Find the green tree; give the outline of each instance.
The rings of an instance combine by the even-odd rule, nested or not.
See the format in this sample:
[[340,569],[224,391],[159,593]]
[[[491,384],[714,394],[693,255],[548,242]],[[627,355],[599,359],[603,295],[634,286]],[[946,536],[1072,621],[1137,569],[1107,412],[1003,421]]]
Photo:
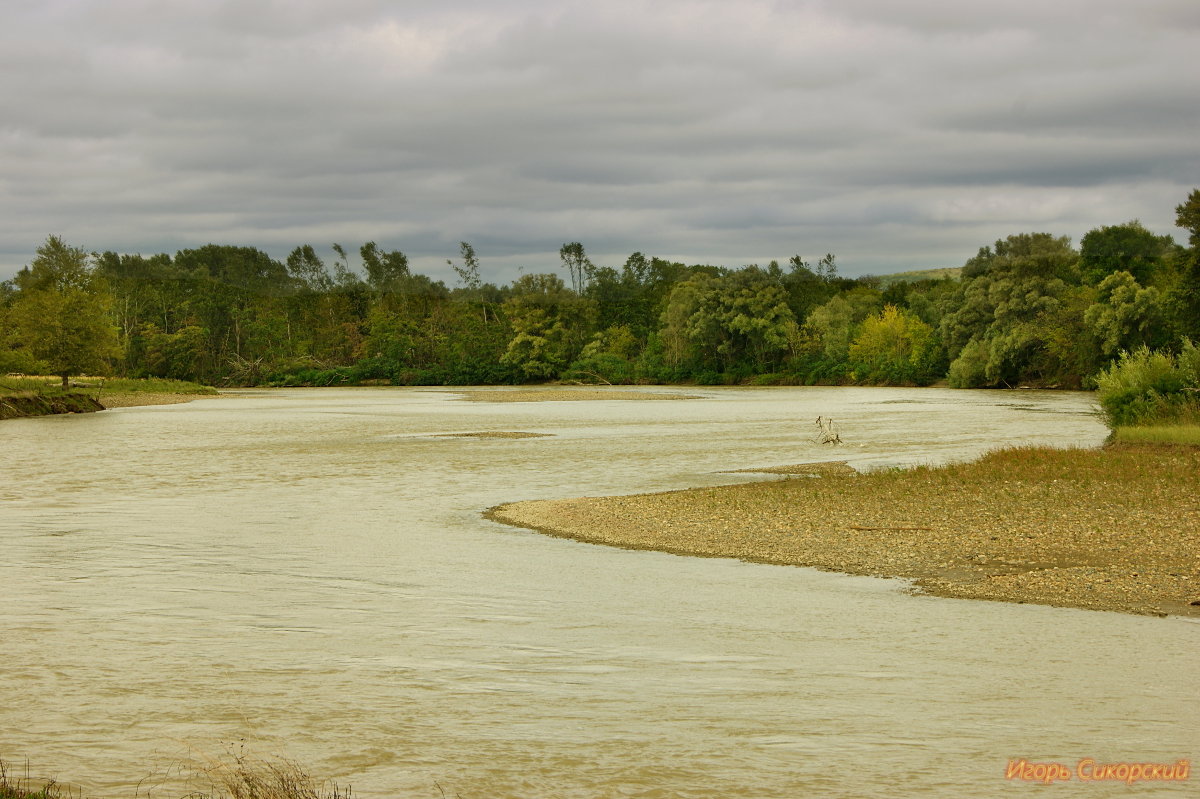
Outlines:
[[110,316],[112,297],[102,278],[98,275],[85,251],[68,246],[58,236],[49,236],[30,265],[19,272],[14,281],[18,291],[10,310],[11,320],[18,340],[35,357],[47,363],[54,374],[61,376],[63,388],[68,387],[70,376],[88,372],[105,370],[107,359],[119,355],[116,328]]
[[1191,192],[1187,201],[1176,207],[1176,225],[1189,231],[1189,248],[1179,255],[1180,282],[1170,291],[1169,303],[1179,327],[1185,335],[1200,339],[1200,188]]
[[474,249],[468,242],[462,241],[460,245],[460,254],[463,262],[461,266],[447,259],[447,264],[449,264],[458,276],[464,288],[469,292],[477,292],[481,286],[478,258]]
[[578,359],[572,365],[566,376],[588,382],[599,381],[610,383],[631,383],[635,374],[635,361],[641,348],[637,339],[628,327],[622,325],[607,328],[595,334],[592,340],[583,348]]
[[273,361],[290,356],[292,349],[285,308],[293,283],[286,266],[254,247],[209,244],[199,248],[179,251],[173,260],[188,293],[189,323],[205,331],[208,341],[204,356],[197,360],[195,377],[206,379],[228,377],[235,371],[238,383],[250,380]]
[[564,268],[568,271],[572,286],[572,290],[581,295],[591,281],[595,267],[586,255],[583,245],[579,242],[564,243],[560,249],[560,259]]
[[795,318],[787,303],[787,293],[776,277],[755,265],[734,272],[721,274],[698,272],[674,287],[663,313],[661,336],[669,363],[696,371],[767,371],[775,369],[788,352],[798,332]]
[[1155,287],[1143,288],[1128,271],[1118,271],[1109,275],[1099,284],[1097,300],[1084,313],[1084,320],[1098,338],[1102,354],[1110,358],[1115,357],[1121,352],[1143,347],[1156,348],[1164,345],[1169,337],[1161,295]]
[[367,282],[376,292],[385,293],[395,291],[400,283],[410,275],[408,257],[400,250],[390,251],[381,250],[373,240],[360,247],[360,255],[367,273]]
[[935,379],[940,360],[937,354],[937,344],[933,328],[912,314],[887,304],[880,313],[870,316],[862,322],[858,334],[848,348],[848,357],[856,379],[873,383],[902,384],[927,384]]
[[1185,202],[1176,207],[1176,225],[1189,231],[1189,243],[1192,248],[1200,248],[1200,189],[1194,189]]
[[1169,236],[1158,236],[1147,230],[1137,219],[1121,225],[1107,226],[1089,231],[1080,241],[1080,271],[1084,282],[1094,285],[1098,284],[1109,275],[1119,271],[1129,272],[1139,284],[1146,286],[1175,249],[1174,240]]
[[511,295],[503,305],[513,332],[501,362],[514,367],[527,379],[546,379],[556,377],[577,357],[590,335],[594,316],[594,304],[567,289],[561,278],[553,274],[525,274],[513,282]]
[[151,327],[172,333],[184,325],[190,312],[187,294],[181,287],[180,275],[168,254],[161,254],[145,257],[139,254],[119,254],[109,251],[97,256],[95,268],[103,277],[114,297],[113,316],[118,326],[121,351],[120,372],[125,375],[140,375],[148,372],[145,357],[146,339],[142,332]]
[[[964,265],[962,282],[950,302],[955,309],[941,318],[940,330],[951,360],[951,377],[957,386],[1010,385],[1025,381],[1042,382],[1060,380],[1068,366],[1048,357],[1047,339],[1062,318],[1061,311],[1072,286],[1079,284],[1078,255],[1067,238],[1043,233],[1013,235],[996,242],[994,250],[986,246]],[[970,362],[955,368],[953,362],[966,351]],[[982,353],[987,353],[982,371],[978,368]],[[982,382],[974,382],[983,374]]]
[[835,296],[827,302],[811,312],[808,318],[806,328],[815,334],[820,343],[821,353],[826,360],[833,362],[843,362],[848,359],[850,346],[855,337],[859,325],[880,307],[880,293],[862,286]]

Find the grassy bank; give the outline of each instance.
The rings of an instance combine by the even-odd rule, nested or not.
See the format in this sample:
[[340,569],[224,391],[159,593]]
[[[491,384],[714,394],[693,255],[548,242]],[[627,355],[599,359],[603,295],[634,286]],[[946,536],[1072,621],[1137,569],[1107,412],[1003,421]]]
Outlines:
[[1189,424],[1175,425],[1162,424],[1158,425],[1117,427],[1113,432],[1112,439],[1115,443],[1130,444],[1148,444],[1194,446],[1200,446],[1200,424]]
[[109,408],[186,402],[201,396],[214,396],[218,394],[215,388],[185,381],[161,379],[138,379],[81,377],[72,382],[72,388],[62,389],[60,378],[39,376],[0,376],[0,419],[67,413],[92,412]]
[[1200,447],[1169,447],[1141,444],[1122,444],[1096,450],[1032,448],[997,451],[973,463],[856,475],[826,469],[817,478],[809,465],[774,469],[806,476],[802,478],[637,496],[520,502],[494,508],[488,515],[495,520],[573,539],[621,547],[811,567],[854,574],[909,578],[923,591],[942,596],[1031,603],[1145,614],[1200,615]]
[[99,411],[105,409],[92,396],[78,391],[60,391],[44,393],[33,391],[9,392],[0,393],[0,420],[7,419],[71,413],[83,413]]

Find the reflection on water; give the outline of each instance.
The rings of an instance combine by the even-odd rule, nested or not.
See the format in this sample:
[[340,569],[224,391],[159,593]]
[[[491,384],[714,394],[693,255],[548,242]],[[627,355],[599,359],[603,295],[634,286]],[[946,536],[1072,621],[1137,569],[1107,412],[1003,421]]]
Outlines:
[[[436,786],[469,797],[987,796],[1023,788],[1003,780],[1008,758],[1171,762],[1197,754],[1200,720],[1187,698],[1197,696],[1200,626],[1181,620],[906,596],[899,583],[796,569],[594,547],[503,527],[479,516],[490,505],[517,499],[635,492],[758,479],[726,470],[843,458],[862,469],[967,458],[1000,444],[1096,445],[1105,436],[1084,394],[897,389],[701,389],[702,400],[471,404],[446,391],[410,389],[298,390],[82,416],[4,422],[5,479],[0,482],[0,637],[0,756],[46,768],[99,796],[131,796],[136,783],[194,749],[211,753],[244,739],[253,753],[284,753],[368,796],[437,796]],[[835,451],[811,441],[817,415],[833,416],[846,443]],[[491,431],[541,433],[545,437],[513,438],[445,435]],[[1126,795],[1120,785],[1087,785],[1089,796]]]

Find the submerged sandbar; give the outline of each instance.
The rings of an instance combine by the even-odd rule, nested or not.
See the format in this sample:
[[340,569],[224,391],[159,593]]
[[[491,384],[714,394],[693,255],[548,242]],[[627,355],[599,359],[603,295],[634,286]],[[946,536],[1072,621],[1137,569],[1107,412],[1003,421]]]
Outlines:
[[698,395],[653,391],[642,391],[629,389],[590,387],[584,388],[562,387],[552,388],[516,388],[471,390],[459,392],[465,400],[480,402],[530,402],[563,401],[629,400],[665,400],[698,399]]

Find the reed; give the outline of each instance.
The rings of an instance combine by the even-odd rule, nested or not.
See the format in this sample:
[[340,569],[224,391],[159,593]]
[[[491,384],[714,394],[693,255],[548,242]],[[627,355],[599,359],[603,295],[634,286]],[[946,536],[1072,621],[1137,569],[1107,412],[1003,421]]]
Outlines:
[[28,777],[28,764],[26,768],[26,777],[17,777],[12,774],[6,761],[0,760],[0,799],[68,799],[70,793],[53,780],[41,780]]
[[211,759],[197,767],[193,781],[200,786],[200,790],[188,794],[186,799],[350,799],[353,793],[349,787],[344,790],[334,782],[316,780],[300,764],[288,759],[258,760],[241,755]]
[[[301,765],[287,759],[255,760],[241,755],[219,758],[207,758],[204,763],[191,766],[187,781],[191,788],[180,799],[352,799],[352,791],[329,781],[321,782],[312,777]],[[0,759],[0,799],[83,799],[82,791],[50,780],[13,776],[8,764]]]

